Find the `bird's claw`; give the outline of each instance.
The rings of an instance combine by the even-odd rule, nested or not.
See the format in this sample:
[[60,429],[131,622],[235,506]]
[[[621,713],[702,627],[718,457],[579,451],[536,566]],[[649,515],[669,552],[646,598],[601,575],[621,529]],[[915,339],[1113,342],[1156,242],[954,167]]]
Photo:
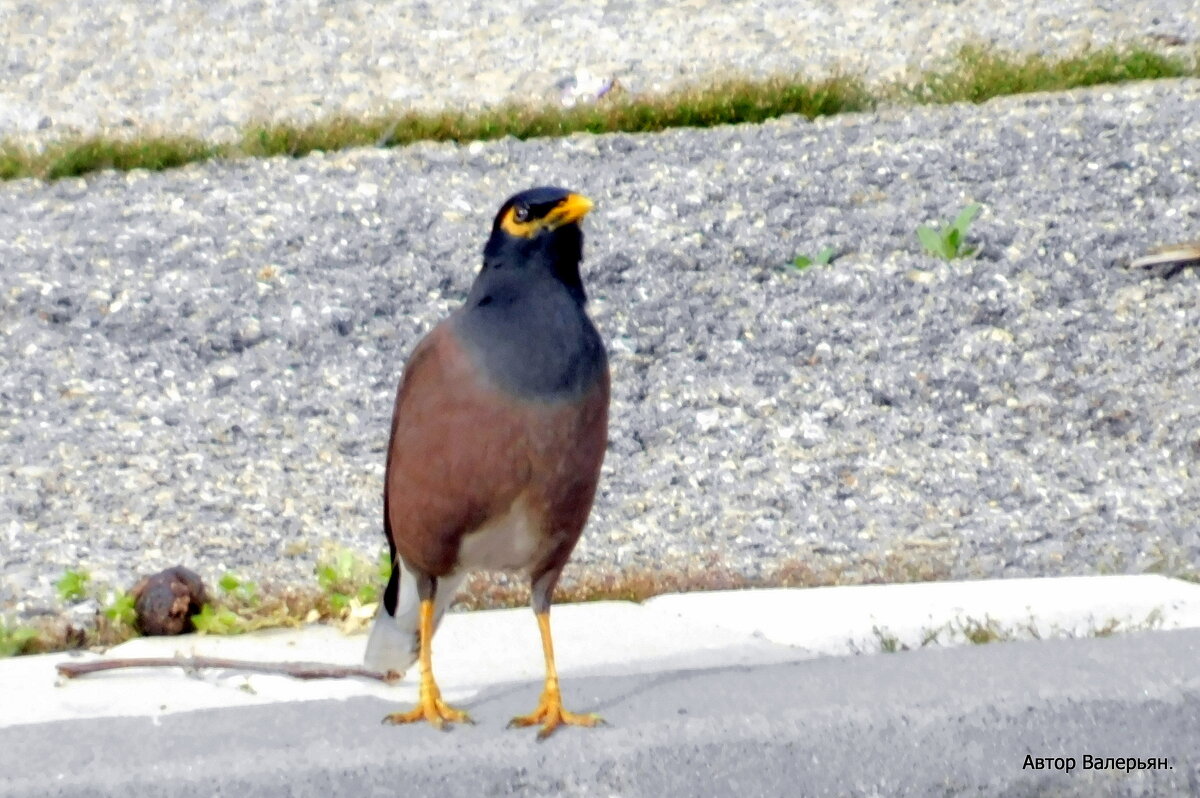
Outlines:
[[383,718],[382,723],[396,725],[425,721],[440,731],[447,731],[446,722],[474,725],[474,720],[464,711],[452,708],[438,697],[427,700],[422,700],[414,709],[407,712],[391,713]]
[[537,708],[530,714],[511,718],[507,728],[517,728],[543,724],[536,737],[539,741],[544,740],[562,725],[592,727],[608,724],[596,713],[572,713],[562,707],[561,700],[556,697],[543,697]]

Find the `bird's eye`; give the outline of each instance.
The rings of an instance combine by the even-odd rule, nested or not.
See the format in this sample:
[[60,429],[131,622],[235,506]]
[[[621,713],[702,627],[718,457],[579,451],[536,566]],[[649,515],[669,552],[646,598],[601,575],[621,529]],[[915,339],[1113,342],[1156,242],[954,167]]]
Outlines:
[[519,223],[527,222],[529,215],[529,211],[527,206],[523,205],[516,205],[513,211],[513,220]]

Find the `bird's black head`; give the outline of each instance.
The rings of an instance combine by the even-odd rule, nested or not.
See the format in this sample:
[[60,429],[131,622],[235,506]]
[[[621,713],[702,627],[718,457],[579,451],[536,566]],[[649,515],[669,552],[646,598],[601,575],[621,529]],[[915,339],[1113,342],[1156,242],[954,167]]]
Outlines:
[[592,207],[592,202],[582,195],[557,187],[539,187],[523,191],[509,198],[501,207],[494,220],[492,231],[484,250],[484,270],[522,269],[549,270],[582,303],[585,297],[579,270],[582,257],[583,235],[579,223]]

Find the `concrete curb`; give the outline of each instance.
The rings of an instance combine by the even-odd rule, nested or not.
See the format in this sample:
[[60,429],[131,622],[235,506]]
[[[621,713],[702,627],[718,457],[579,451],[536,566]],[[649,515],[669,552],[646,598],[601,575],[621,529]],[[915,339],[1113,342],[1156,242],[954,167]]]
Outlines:
[[[556,606],[552,615],[560,672],[566,685],[574,678],[767,665],[828,656],[939,646],[1005,639],[1101,636],[1131,631],[1200,627],[1200,585],[1158,576],[1109,576],[699,593],[661,596],[643,603],[607,602]],[[0,728],[86,718],[149,717],[196,710],[370,696],[406,705],[416,698],[415,672],[394,686],[356,679],[303,682],[279,676],[213,670],[189,675],[167,668],[121,670],[67,681],[58,677],[53,666],[68,659],[95,658],[94,654],[62,653],[0,660]],[[447,700],[462,703],[500,684],[540,680],[543,667],[536,627],[528,609],[451,614],[435,642],[435,670]],[[106,657],[172,656],[196,654],[263,661],[313,661],[357,665],[366,637],[346,635],[332,627],[316,625],[292,630],[272,630],[236,637],[187,636],[137,639],[111,649]]]

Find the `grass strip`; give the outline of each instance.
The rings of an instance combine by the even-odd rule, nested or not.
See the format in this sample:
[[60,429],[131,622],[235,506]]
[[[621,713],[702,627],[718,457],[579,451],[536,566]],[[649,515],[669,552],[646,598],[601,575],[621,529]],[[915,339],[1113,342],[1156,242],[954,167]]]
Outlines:
[[789,114],[813,117],[870,109],[874,100],[858,78],[835,77],[812,83],[775,79],[759,82],[740,80],[654,97],[630,98],[568,108],[509,105],[475,112],[408,113],[395,117],[378,117],[366,120],[342,117],[314,125],[259,125],[246,132],[239,148],[241,154],[256,156],[287,155],[297,157],[316,150],[328,151],[356,146],[401,146],[421,141],[451,141],[461,143],[492,140],[510,136],[520,139],[567,136],[573,133],[652,132],[681,127],[709,127],[727,124],[754,123]]
[[[683,568],[654,567],[596,571],[570,570],[554,595],[556,604],[601,601],[642,601],[666,593],[775,587],[794,587],[936,581],[951,577],[953,557],[891,552],[849,563],[834,558],[784,561],[759,576],[748,576],[715,558],[695,566]],[[347,633],[366,629],[385,580],[375,564],[356,552],[340,549],[320,558],[317,586],[256,586],[249,583],[215,591],[201,614],[192,617],[197,628],[208,634],[233,635],[269,628],[293,627],[316,622],[335,624]],[[7,625],[0,614],[0,657],[84,648],[107,648],[138,636],[132,620],[100,611],[91,623],[78,623],[65,616],[44,616],[26,626]],[[531,594],[525,577],[500,573],[472,573],[460,593],[455,606],[464,610],[529,607]]]
[[104,169],[157,171],[217,158],[292,156],[364,146],[391,147],[422,141],[484,142],[509,136],[519,139],[611,132],[650,133],[672,128],[754,123],[792,114],[814,117],[872,110],[884,104],[921,105],[961,102],[979,103],[1000,96],[1071,89],[1131,81],[1200,76],[1200,50],[1173,55],[1142,46],[1089,49],[1071,56],[1019,55],[977,45],[963,46],[946,66],[927,73],[915,81],[887,84],[871,89],[860,76],[838,75],[818,80],[783,78],[734,80],[652,96],[611,95],[598,103],[573,107],[507,105],[478,111],[410,112],[363,118],[341,116],[309,124],[260,124],[247,127],[238,143],[219,145],[184,136],[141,136],[130,141],[96,136],[54,142],[40,151],[10,143],[0,143],[0,179],[32,178],[50,180],[79,176]]
[[1038,54],[1017,55],[977,45],[968,45],[959,50],[951,67],[930,72],[914,84],[893,87],[898,99],[918,104],[946,104],[958,102],[982,103],[997,97],[1039,92],[1053,92],[1133,81],[1191,77],[1200,77],[1200,50],[1190,56],[1172,55],[1141,47],[1096,49],[1065,57],[1052,57]]
[[[694,564],[600,569],[569,568],[555,593],[555,604],[600,601],[644,601],[663,594],[705,591],[912,583],[942,581],[956,577],[964,564],[956,547],[935,550],[907,549],[861,554],[850,560],[836,555],[804,555],[774,563],[757,575],[747,575],[715,555]],[[337,625],[346,634],[366,630],[386,579],[386,557],[375,561],[359,552],[335,546],[318,556],[315,585],[258,586],[227,574],[220,580],[208,606],[192,620],[207,634],[233,635],[269,628],[295,627],[314,622]],[[43,616],[28,626],[7,625],[0,613],[0,657],[84,648],[106,648],[138,636],[131,616],[105,611],[98,613],[93,624],[80,624],[66,616]],[[499,573],[471,573],[454,605],[468,611],[531,606],[528,580],[518,575]],[[1156,563],[1145,571],[1200,583],[1200,573],[1186,556],[1160,551]],[[964,629],[959,630],[973,642],[1006,639]],[[1097,573],[1125,572],[1114,566],[1101,566]],[[1102,635],[1116,630],[1099,627],[1095,634]]]

